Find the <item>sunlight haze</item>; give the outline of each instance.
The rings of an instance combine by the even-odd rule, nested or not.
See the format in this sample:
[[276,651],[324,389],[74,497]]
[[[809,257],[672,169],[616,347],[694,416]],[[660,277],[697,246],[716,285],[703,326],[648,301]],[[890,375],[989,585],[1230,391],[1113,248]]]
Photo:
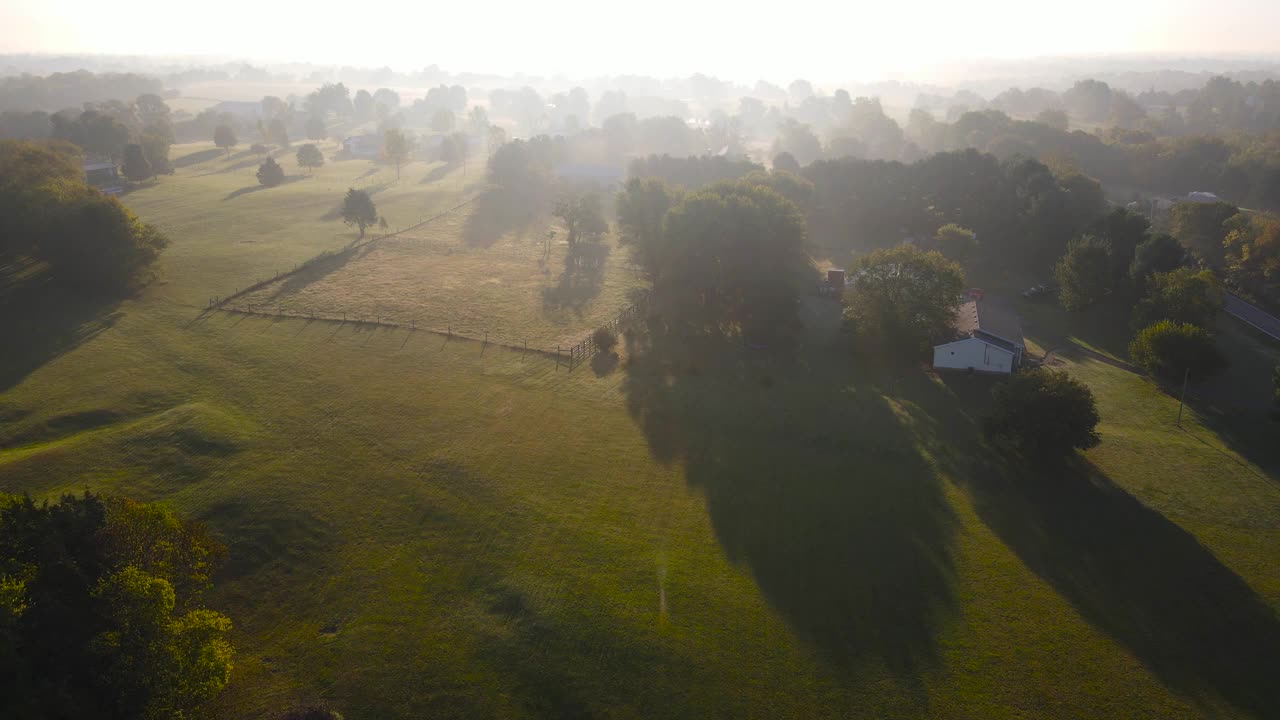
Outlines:
[[[1228,56],[1275,54],[1274,30],[1280,23],[1280,4],[1234,0],[1219,3],[1083,1],[1067,5],[1001,0],[964,4],[935,0],[867,6],[801,2],[767,9],[723,3],[653,2],[631,7],[579,1],[539,4],[505,2],[445,5],[397,2],[369,6],[327,2],[292,5],[231,0],[215,5],[192,5],[178,12],[162,0],[128,0],[110,5],[77,0],[12,0],[0,8],[0,52],[210,55],[258,60],[383,65],[402,70],[436,64],[445,69],[484,72],[579,75],[621,73],[680,75],[698,71],[742,81],[764,78],[780,82],[800,75],[828,83],[944,70],[947,62],[964,59],[1101,54],[1209,54]],[[164,31],[178,14],[184,15],[177,31]],[[358,9],[362,16],[358,33],[349,16]]]

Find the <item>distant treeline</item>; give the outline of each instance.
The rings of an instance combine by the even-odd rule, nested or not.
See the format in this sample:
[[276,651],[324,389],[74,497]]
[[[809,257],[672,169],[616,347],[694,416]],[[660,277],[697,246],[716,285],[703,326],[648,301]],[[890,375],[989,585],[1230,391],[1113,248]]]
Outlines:
[[0,79],[0,111],[38,111],[53,112],[67,108],[79,108],[85,103],[96,103],[135,97],[150,93],[159,94],[162,90],[161,79],[137,74],[96,74],[81,70],[74,72],[52,74],[44,77],[25,75]]

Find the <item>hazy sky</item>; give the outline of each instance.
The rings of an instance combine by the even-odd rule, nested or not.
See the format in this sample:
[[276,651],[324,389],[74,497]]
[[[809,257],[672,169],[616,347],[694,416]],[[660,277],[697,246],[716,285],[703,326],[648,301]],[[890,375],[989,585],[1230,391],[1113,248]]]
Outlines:
[[503,0],[440,3],[392,0],[370,3],[323,0],[296,3],[265,0],[0,0],[0,52],[99,52],[115,54],[214,54],[251,58],[415,69],[434,63],[447,70],[593,75],[626,72],[679,76],[698,71],[744,81],[760,78],[782,81],[798,76],[834,81],[916,73],[957,59],[1117,53],[1280,55],[1280,0],[1075,0],[1067,3],[1036,0],[888,0],[871,5],[838,0],[756,3],[697,0],[507,2]]

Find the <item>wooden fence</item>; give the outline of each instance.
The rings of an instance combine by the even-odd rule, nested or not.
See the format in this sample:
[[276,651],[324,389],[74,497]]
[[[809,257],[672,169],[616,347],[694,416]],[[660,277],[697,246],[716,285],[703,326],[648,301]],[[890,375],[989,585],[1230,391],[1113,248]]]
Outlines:
[[[624,328],[639,319],[643,318],[648,309],[650,296],[646,293],[608,322],[601,326],[609,328],[616,334],[620,334]],[[592,357],[599,351],[595,341],[594,330],[589,333],[579,342],[570,348],[568,354],[568,365],[571,370]]]

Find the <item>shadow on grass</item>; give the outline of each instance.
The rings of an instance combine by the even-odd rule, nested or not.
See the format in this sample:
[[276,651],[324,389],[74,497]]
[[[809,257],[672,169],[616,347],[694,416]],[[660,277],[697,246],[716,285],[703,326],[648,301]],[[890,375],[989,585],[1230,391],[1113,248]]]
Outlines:
[[205,162],[218,157],[224,155],[224,151],[216,148],[193,152],[171,161],[171,165],[175,168],[182,168]]
[[651,318],[647,331],[628,335],[625,389],[630,412],[646,436],[652,454],[661,461],[683,463],[689,483],[703,492],[716,535],[728,559],[748,569],[765,597],[804,642],[831,664],[848,670],[864,660],[881,661],[899,680],[915,687],[920,671],[936,663],[935,633],[953,609],[951,543],[955,522],[935,472],[919,451],[913,433],[873,381],[852,367],[848,356],[801,342],[799,347],[752,350],[729,338],[687,337]]
[[428,184],[439,181],[448,175],[456,166],[445,164],[434,168],[430,171],[420,180],[420,184]]
[[984,390],[995,384],[992,380],[961,376],[943,376],[950,393],[926,408],[942,435],[949,435],[951,445],[941,461],[970,489],[978,515],[1030,570],[1045,580],[1093,625],[1126,646],[1173,691],[1209,704],[1219,697],[1260,717],[1269,717],[1280,704],[1280,685],[1274,682],[1275,669],[1280,666],[1280,620],[1261,598],[1187,531],[1137,500],[1080,455],[1048,468],[1036,468],[1000,457],[981,443],[978,419],[989,401]]
[[80,295],[56,283],[45,273],[38,270],[20,279],[12,279],[6,274],[15,270],[21,261],[0,261],[0,307],[0,337],[4,338],[4,349],[0,354],[0,391],[7,390],[20,382],[29,374],[50,361],[72,350],[113,325],[120,317],[118,300]]
[[231,192],[224,196],[223,201],[232,200],[241,196],[265,190],[269,190],[273,188],[307,179],[309,176],[303,175],[287,176],[282,182],[275,186],[268,187],[260,183],[243,187]]
[[[518,196],[498,188],[490,188],[477,197],[463,227],[463,240],[471,247],[486,248],[491,246],[507,233],[526,231],[538,217],[538,208],[545,207],[545,202],[534,196]],[[543,238],[536,238],[540,243]]]
[[306,287],[343,268],[347,263],[364,255],[372,250],[372,246],[364,246],[359,248],[351,248],[327,257],[312,262],[304,268],[273,285],[270,293],[263,302],[270,302],[293,295]]
[[1212,701],[1216,695],[1259,717],[1271,717],[1280,705],[1280,685],[1274,678],[1280,663],[1280,623],[1272,611],[1241,578],[1225,567],[1189,533],[1129,495],[1088,462],[1077,457],[1055,472],[1032,471],[979,460],[969,474],[978,514],[1032,571],[1047,581],[1091,623],[1127,646],[1173,691],[1204,701]]
[[602,286],[605,267],[610,253],[610,247],[601,242],[579,242],[566,254],[565,264],[556,286],[545,288],[543,292],[543,300],[544,310],[558,310],[567,308],[579,311],[599,294]]

